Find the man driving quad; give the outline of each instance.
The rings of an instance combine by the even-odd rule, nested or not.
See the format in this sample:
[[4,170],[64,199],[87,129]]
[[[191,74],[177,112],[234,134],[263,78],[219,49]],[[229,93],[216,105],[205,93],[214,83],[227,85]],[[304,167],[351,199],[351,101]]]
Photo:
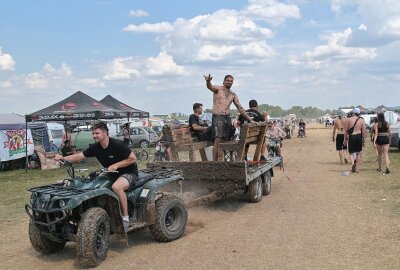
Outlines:
[[[285,135],[284,131],[280,128],[278,126],[276,121],[273,122],[269,121],[268,124],[266,134],[266,136],[271,144],[272,141],[276,143],[277,156],[281,156],[281,149],[280,149],[282,145],[281,141],[282,141]],[[267,146],[268,153],[270,149],[268,148],[270,147],[268,143]]]
[[115,192],[119,199],[122,212],[123,223],[125,231],[127,231],[129,227],[129,220],[127,198],[125,192],[133,189],[138,178],[138,170],[136,162],[136,156],[126,144],[119,140],[109,137],[107,124],[103,122],[98,122],[92,126],[92,135],[95,143],[82,152],[64,157],[59,154],[55,156],[55,160],[66,160],[72,163],[78,162],[88,157],[96,157],[102,166],[110,171],[118,171],[115,175],[115,181],[112,186],[112,190]]

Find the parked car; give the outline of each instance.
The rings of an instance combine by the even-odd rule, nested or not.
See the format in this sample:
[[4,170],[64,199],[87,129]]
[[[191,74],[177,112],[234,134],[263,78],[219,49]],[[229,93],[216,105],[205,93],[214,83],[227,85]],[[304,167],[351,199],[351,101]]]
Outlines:
[[53,144],[58,148],[56,150],[52,149],[52,151],[57,152],[60,147],[61,147],[62,139],[64,132],[64,125],[58,123],[48,122],[47,124],[46,122],[48,132],[49,140]]
[[400,124],[399,122],[390,126],[391,128],[391,147],[397,147],[400,151]]
[[[141,127],[132,127],[130,128],[131,134],[130,136],[132,144],[137,147],[146,148],[150,146],[148,145],[155,145],[156,141],[157,141],[158,137],[154,130],[153,131],[150,127],[149,133],[145,128]],[[116,134],[111,134],[111,136],[120,140],[123,140],[123,131],[122,129]]]

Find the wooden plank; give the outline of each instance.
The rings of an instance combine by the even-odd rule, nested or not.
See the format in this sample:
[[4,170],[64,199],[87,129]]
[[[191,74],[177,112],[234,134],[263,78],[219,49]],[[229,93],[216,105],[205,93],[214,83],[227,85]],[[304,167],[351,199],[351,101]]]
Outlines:
[[260,160],[261,152],[263,144],[266,131],[266,126],[262,127],[261,126],[261,131],[259,137],[255,152],[253,159],[254,160]]
[[202,161],[207,161],[208,160],[206,155],[205,150],[204,148],[200,149],[199,150]]
[[213,145],[212,142],[208,141],[203,141],[205,142],[194,142],[183,144],[181,144],[177,146],[180,151],[181,151],[200,150]]

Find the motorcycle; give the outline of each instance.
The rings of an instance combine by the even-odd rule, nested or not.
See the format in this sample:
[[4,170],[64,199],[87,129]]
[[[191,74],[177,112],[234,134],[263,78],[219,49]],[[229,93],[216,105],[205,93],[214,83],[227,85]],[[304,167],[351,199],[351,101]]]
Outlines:
[[155,150],[156,150],[155,153],[154,161],[156,162],[159,161],[168,161],[167,148],[166,142],[157,142]]
[[278,146],[279,148],[281,144],[281,140],[279,139],[271,139],[269,143],[269,145],[268,150],[269,148],[268,155],[269,157],[273,157],[278,156]]
[[302,126],[300,126],[299,129],[299,137],[304,138],[305,136],[305,128]]
[[291,131],[289,127],[286,127],[285,130],[286,135],[286,139],[291,139]]

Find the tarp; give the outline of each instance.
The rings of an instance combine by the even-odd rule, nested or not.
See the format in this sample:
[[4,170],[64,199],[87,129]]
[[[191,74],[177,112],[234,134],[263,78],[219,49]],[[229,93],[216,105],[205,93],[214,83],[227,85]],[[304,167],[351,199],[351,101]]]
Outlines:
[[57,121],[80,120],[101,119],[128,118],[128,114],[127,111],[122,111],[111,107],[87,95],[80,91],[77,92],[63,100],[43,109],[25,116],[28,122],[35,121]]
[[147,112],[133,108],[126,104],[118,100],[110,95],[108,95],[101,100],[99,100],[103,103],[118,110],[127,111],[129,112],[129,117],[132,118],[148,118],[149,116],[149,112]]

